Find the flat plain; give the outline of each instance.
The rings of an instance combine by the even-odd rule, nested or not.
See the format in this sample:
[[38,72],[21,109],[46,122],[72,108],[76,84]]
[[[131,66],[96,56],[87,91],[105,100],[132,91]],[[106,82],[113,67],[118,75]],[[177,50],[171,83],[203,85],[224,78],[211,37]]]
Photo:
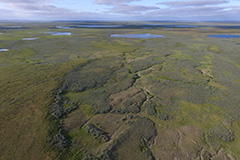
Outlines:
[[[0,72],[0,160],[58,159],[77,160],[85,159],[148,160],[193,160],[236,160],[240,159],[240,38],[240,28],[238,23],[222,23],[138,22],[11,22],[0,22]],[[138,34],[149,35],[155,35],[152,37],[131,37]],[[110,35],[132,35],[116,37]]]

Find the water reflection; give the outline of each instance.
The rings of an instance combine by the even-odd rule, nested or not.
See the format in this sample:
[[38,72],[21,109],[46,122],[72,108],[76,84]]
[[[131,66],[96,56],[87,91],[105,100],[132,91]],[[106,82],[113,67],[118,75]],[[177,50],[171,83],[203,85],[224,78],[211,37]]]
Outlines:
[[123,35],[119,34],[114,34],[110,35],[110,37],[114,37],[125,38],[161,38],[165,36],[161,35],[152,35],[148,33],[144,33],[146,34],[127,34]]

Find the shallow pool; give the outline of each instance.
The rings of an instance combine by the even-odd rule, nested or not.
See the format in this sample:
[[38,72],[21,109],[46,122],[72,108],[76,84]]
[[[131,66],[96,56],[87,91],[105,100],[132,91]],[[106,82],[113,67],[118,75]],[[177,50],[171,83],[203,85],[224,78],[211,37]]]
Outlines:
[[35,40],[39,38],[22,38],[22,40],[26,40],[30,41],[31,40]]
[[0,49],[0,52],[7,51],[9,51],[9,49]]
[[240,38],[240,35],[234,35],[226,34],[223,34],[219,35],[208,35],[208,37],[217,38]]
[[50,34],[54,36],[65,35],[69,35],[67,36],[71,35],[71,32],[39,32],[41,33],[45,33]]
[[109,36],[111,37],[126,38],[162,38],[165,36],[161,35],[154,35],[147,33],[143,34],[127,34],[123,35],[119,34],[113,34]]

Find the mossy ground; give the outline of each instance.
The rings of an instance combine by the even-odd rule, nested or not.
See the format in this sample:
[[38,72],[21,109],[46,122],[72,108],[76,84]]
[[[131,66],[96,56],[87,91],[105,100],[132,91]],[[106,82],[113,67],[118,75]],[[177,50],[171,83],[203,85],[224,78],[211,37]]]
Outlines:
[[[182,28],[174,28],[170,30],[159,28],[146,30],[136,29],[85,29],[81,28],[69,29],[55,29],[54,25],[74,25],[66,23],[42,23],[37,25],[28,23],[19,29],[8,29],[0,30],[0,47],[7,48],[11,51],[0,52],[0,143],[0,159],[82,159],[86,156],[98,157],[100,159],[110,156],[116,159],[149,159],[154,158],[175,159],[198,159],[222,157],[226,159],[239,159],[240,147],[240,122],[239,97],[238,92],[240,88],[239,59],[239,47],[234,39],[213,39],[206,36],[211,33],[233,33],[237,30],[225,30],[209,27],[215,30],[202,30]],[[54,119],[51,115],[51,106],[54,102],[54,91],[61,86],[64,91],[59,95],[65,98],[64,108],[71,108],[74,104],[76,108],[59,119]],[[61,127],[70,144],[64,149],[57,150],[50,146],[51,138]],[[139,39],[111,38],[109,34],[147,33],[164,35],[166,38],[154,39]],[[103,141],[86,132],[86,125],[93,125],[109,137],[110,141]],[[40,32],[47,31],[49,27],[50,31],[65,32],[71,32],[72,36],[53,36]],[[22,41],[21,38],[35,37],[40,39],[30,41]],[[230,132],[234,134],[234,140],[228,141],[231,137]],[[218,133],[222,128],[226,133]]]

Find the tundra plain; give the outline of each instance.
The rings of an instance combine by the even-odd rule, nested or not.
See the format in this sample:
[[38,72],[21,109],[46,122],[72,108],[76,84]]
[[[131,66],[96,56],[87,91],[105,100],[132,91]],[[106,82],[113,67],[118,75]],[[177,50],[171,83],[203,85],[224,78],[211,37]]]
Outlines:
[[[0,29],[0,100],[0,159],[5,160],[57,159],[76,160],[86,159],[107,160],[113,159],[120,160],[154,160],[193,160],[236,160],[240,159],[240,38],[240,27],[235,23],[209,23],[151,22],[51,22],[0,22]],[[162,35],[155,38],[135,38],[111,37],[111,35],[141,34]],[[220,37],[210,35],[225,35]],[[227,38],[226,35],[234,35]]]

